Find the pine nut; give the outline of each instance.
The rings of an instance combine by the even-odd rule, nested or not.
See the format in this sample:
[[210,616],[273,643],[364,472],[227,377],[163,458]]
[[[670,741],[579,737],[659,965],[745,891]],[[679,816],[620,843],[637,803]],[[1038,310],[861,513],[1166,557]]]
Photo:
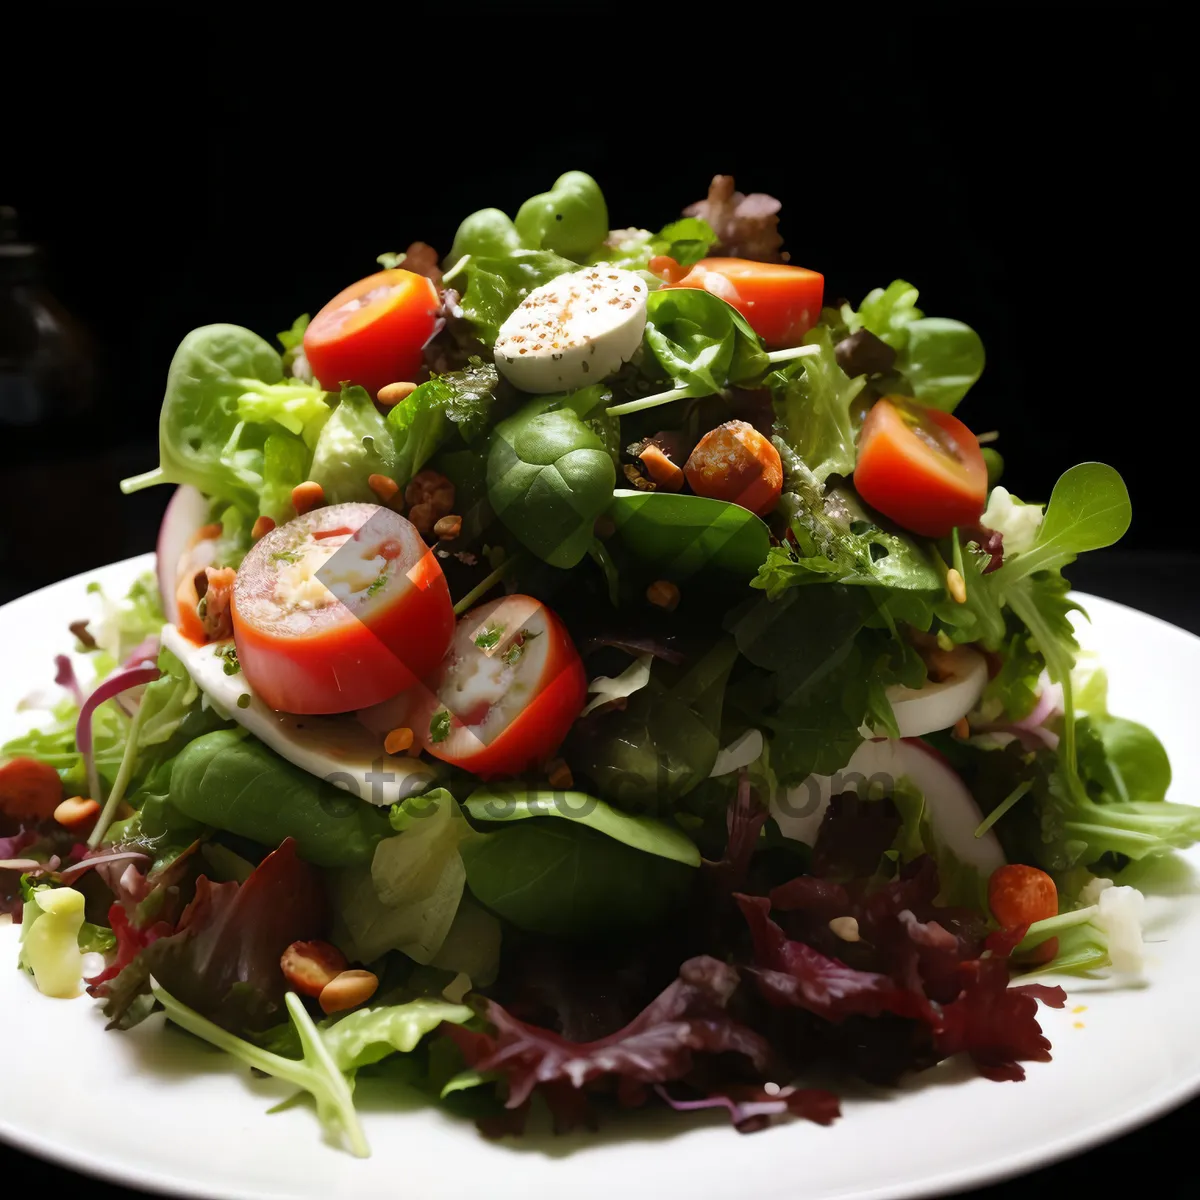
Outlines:
[[93,799],[76,796],[62,801],[55,809],[53,815],[56,822],[63,827],[72,829],[91,823],[100,812],[100,804]]
[[396,755],[409,749],[413,745],[414,734],[412,729],[405,727],[397,727],[389,732],[386,736],[384,745],[386,753],[390,755]]
[[674,611],[680,601],[680,591],[677,585],[672,582],[664,580],[657,580],[646,589],[646,598],[652,604],[669,612]]
[[546,766],[548,782],[556,790],[567,790],[573,787],[573,775],[567,763],[561,757],[550,761]]
[[965,582],[962,575],[957,569],[951,568],[947,573],[946,580],[947,588],[954,601],[960,604],[966,603],[967,593]]
[[462,518],[458,515],[452,514],[439,518],[433,528],[433,532],[439,539],[452,540],[460,535],[462,527]]
[[288,983],[300,994],[316,998],[346,967],[346,960],[341,951],[327,941],[295,941],[284,952],[280,960],[280,967]]
[[296,486],[291,492],[291,502],[298,515],[302,515],[324,504],[324,494],[322,486],[314,481],[308,480]]
[[964,716],[958,719],[953,728],[953,736],[959,740],[967,740],[970,736],[970,727],[967,718]]
[[399,491],[399,485],[390,477],[380,474],[371,474],[368,478],[368,485],[373,493],[378,497],[383,504],[388,504]]
[[257,541],[270,532],[276,527],[276,523],[273,518],[266,515],[261,515],[256,519],[251,531],[252,540]]
[[396,382],[386,385],[378,391],[376,398],[381,405],[392,407],[405,400],[417,390],[417,383],[406,382]]
[[857,919],[851,916],[844,916],[831,919],[828,923],[830,930],[841,940],[853,943],[861,940]]
[[327,1015],[357,1007],[369,1000],[378,988],[378,977],[371,972],[359,969],[354,969],[341,972],[322,989],[319,995],[319,1005]]

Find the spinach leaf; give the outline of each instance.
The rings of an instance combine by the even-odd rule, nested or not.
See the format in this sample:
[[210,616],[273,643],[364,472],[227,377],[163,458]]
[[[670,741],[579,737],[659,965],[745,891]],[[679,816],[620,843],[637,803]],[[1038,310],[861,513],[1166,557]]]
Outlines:
[[170,778],[170,802],[180,813],[199,823],[228,831],[273,849],[289,836],[294,837],[300,857],[318,866],[335,867],[370,862],[378,842],[392,832],[386,813],[365,803],[284,760],[260,742],[238,730],[219,730],[200,737],[186,745],[174,760]]
[[850,334],[865,327],[898,352],[895,367],[910,386],[912,395],[925,404],[951,412],[982,373],[985,361],[984,348],[977,334],[961,322],[940,318],[927,318],[916,306],[918,290],[903,280],[896,280],[886,289],[875,289],[863,301],[857,313],[845,305],[841,311],[841,318]]
[[699,851],[693,842],[677,827],[648,817],[632,815],[613,808],[602,800],[577,791],[555,791],[509,787],[483,786],[472,793],[463,806],[470,817],[481,822],[507,822],[539,817],[558,817],[578,822],[634,849],[694,867],[700,864]]
[[575,724],[568,743],[568,756],[579,776],[588,780],[600,797],[621,808],[651,815],[668,811],[675,801],[709,777],[719,751],[721,722],[726,684],[738,652],[732,639],[721,638],[698,660],[678,665],[655,660],[647,686],[630,696],[626,708],[592,716]]
[[171,362],[159,423],[160,466],[153,471],[121,482],[126,493],[162,482],[193,485],[208,496],[233,502],[248,513],[258,513],[264,468],[264,445],[269,434],[295,439],[307,464],[309,447],[329,412],[320,389],[284,379],[280,355],[263,339],[246,328],[230,325],[210,325],[194,330],[183,339]]
[[609,506],[616,478],[614,463],[603,441],[568,403],[557,397],[538,397],[497,425],[491,439],[487,468],[488,499],[494,512],[519,541],[549,565],[565,569],[575,566],[591,548],[595,519]]
[[655,291],[648,299],[645,344],[663,372],[673,380],[677,389],[685,389],[689,396],[706,396],[722,390],[727,384],[745,382],[762,375],[770,363],[756,335],[742,315],[723,300],[702,289],[687,288]]
[[1121,803],[1158,803],[1164,801],[1172,776],[1169,758],[1159,739],[1150,729],[1136,722],[1107,714],[1093,713],[1081,719],[1078,725],[1078,752],[1080,773],[1089,784],[1095,783],[1103,800]]
[[684,904],[694,878],[692,869],[679,862],[636,850],[578,822],[543,819],[517,821],[495,833],[479,834],[463,843],[462,850],[469,888],[476,899],[499,916],[526,931],[567,938],[615,937],[627,929],[656,923]]
[[865,377],[850,380],[838,365],[829,328],[819,324],[805,336],[805,344],[819,346],[819,353],[796,360],[768,374],[766,382],[772,393],[777,418],[776,431],[807,467],[813,479],[823,484],[830,474],[849,476],[853,472],[856,458],[855,431],[851,416],[851,407],[865,383]]
[[466,319],[474,326],[480,341],[490,346],[496,342],[501,325],[531,291],[558,276],[576,269],[575,263],[547,250],[520,249],[503,255],[483,255],[470,257],[464,269],[467,281],[460,304]]
[[321,431],[313,455],[309,478],[321,485],[326,503],[376,502],[376,498],[367,481],[373,473],[393,477],[396,463],[396,452],[389,427],[365,389],[359,386],[345,386],[336,409]]
[[605,240],[608,232],[608,212],[601,189],[592,177],[581,171],[569,171],[560,176],[549,191],[533,196],[521,205],[514,222],[516,231],[524,245],[536,250],[548,250],[580,262]]
[[770,531],[762,519],[737,504],[698,496],[663,492],[645,492],[621,489],[614,492],[607,510],[624,545],[639,558],[656,566],[668,578],[683,580],[710,566],[742,576],[752,576],[767,559],[770,546]]

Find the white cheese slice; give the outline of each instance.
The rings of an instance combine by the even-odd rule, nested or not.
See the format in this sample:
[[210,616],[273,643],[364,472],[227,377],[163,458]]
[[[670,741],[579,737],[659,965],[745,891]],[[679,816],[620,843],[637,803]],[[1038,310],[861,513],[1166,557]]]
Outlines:
[[232,641],[196,646],[169,624],[162,629],[161,644],[178,657],[193,680],[214,706],[294,765],[375,805],[388,806],[432,787],[438,768],[415,758],[385,754],[381,735],[368,729],[354,714],[316,716],[287,714],[271,709],[253,693],[242,671],[226,675],[223,651],[233,647]]
[[497,368],[514,386],[526,392],[543,394],[566,391],[602,381],[629,360],[640,345],[646,324],[648,284],[635,273],[603,264],[564,274],[533,290],[502,325],[493,351]]

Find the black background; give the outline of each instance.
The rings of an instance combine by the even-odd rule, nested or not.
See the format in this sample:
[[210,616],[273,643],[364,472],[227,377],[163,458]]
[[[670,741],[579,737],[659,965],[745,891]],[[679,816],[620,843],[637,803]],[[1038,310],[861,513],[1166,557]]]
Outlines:
[[[17,205],[27,234],[44,247],[51,290],[95,335],[102,371],[92,411],[23,431],[0,427],[5,506],[0,521],[0,599],[151,546],[166,489],[122,499],[116,480],[156,464],[155,420],[171,352],[190,327],[213,321],[239,322],[269,336],[375,267],[375,256],[419,238],[446,252],[460,217],[480,206],[514,209],[568,167],[590,171],[606,191],[612,225],[660,226],[701,195],[715,171],[784,200],[781,227],[794,261],[825,273],[828,296],[854,300],[900,276],[919,286],[925,312],[964,319],[984,337],[989,366],[958,413],[977,431],[999,429],[1011,489],[1043,499],[1063,468],[1095,458],[1119,467],[1134,498],[1135,521],[1123,546],[1077,568],[1077,582],[1196,627],[1189,480],[1192,254],[1194,196],[1183,184],[1194,138],[1184,120],[1192,78],[1170,10],[1118,6],[846,6],[836,14],[744,4],[727,9],[502,5],[381,19],[366,16],[352,35],[295,6],[261,16],[227,9],[45,8],[5,14],[0,201]],[[1087,1168],[1057,1167],[995,1194],[1101,1185],[1128,1162],[1157,1160],[1156,1187],[1185,1160],[1196,1106],[1092,1156]]]

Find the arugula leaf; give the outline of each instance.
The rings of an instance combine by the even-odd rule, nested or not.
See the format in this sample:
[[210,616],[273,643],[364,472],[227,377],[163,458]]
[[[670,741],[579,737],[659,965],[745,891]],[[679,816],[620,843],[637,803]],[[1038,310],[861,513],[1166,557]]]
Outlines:
[[464,369],[432,378],[419,386],[411,396],[390,410],[387,421],[396,448],[395,477],[402,487],[416,474],[456,431],[465,443],[472,444],[487,430],[494,418],[498,397],[504,395],[495,366],[473,357]]
[[857,313],[847,305],[840,310],[840,318],[849,334],[865,327],[898,352],[894,368],[910,386],[911,394],[924,403],[948,412],[952,411],[982,374],[985,360],[984,348],[977,334],[961,322],[940,318],[927,318],[916,306],[919,291],[904,280],[896,280],[885,289],[874,289],[863,301]]
[[1118,472],[1107,464],[1088,462],[1069,468],[1056,483],[1033,546],[1017,557],[1006,562],[995,574],[994,586],[1002,591],[1016,581],[1037,571],[1061,569],[1081,553],[1109,546],[1120,539],[1128,528],[1131,520],[1131,508],[1127,488]]
[[865,384],[865,377],[850,380],[838,365],[830,332],[826,326],[818,325],[805,336],[804,343],[819,347],[819,354],[803,357],[767,375],[766,384],[771,390],[777,417],[776,431],[799,457],[817,482],[823,484],[830,474],[849,476],[854,470],[856,454],[851,406]]

